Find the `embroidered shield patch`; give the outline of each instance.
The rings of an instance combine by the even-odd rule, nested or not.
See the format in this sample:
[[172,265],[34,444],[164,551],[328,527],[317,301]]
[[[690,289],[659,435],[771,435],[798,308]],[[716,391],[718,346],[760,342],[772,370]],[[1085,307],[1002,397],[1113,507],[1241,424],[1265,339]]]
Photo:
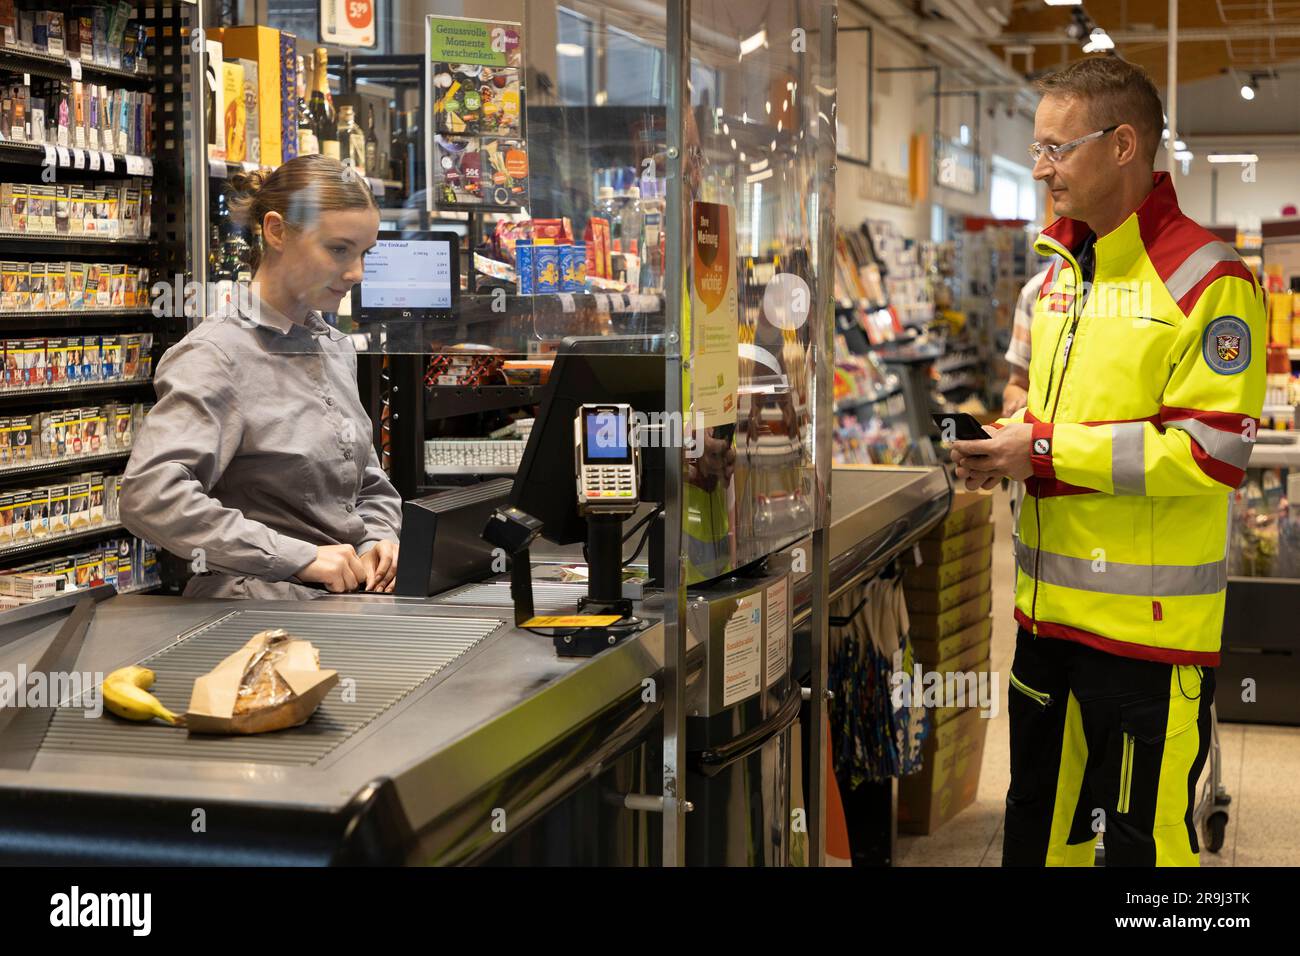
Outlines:
[[1203,345],[1203,353],[1207,364],[1219,374],[1234,374],[1245,369],[1250,364],[1250,336],[1248,327],[1242,319],[1235,316],[1223,316],[1213,320],[1206,328]]

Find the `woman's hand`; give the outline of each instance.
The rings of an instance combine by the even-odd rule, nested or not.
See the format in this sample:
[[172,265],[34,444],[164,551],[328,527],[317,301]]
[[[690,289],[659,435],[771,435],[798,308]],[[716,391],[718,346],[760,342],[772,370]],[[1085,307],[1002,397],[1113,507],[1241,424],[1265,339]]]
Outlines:
[[337,593],[356,591],[362,581],[367,581],[369,573],[363,559],[357,556],[354,548],[349,545],[318,546],[316,559],[295,575],[302,582],[323,584],[330,592]]
[[393,593],[398,557],[398,544],[388,540],[380,540],[359,559],[365,569],[365,590],[386,593]]

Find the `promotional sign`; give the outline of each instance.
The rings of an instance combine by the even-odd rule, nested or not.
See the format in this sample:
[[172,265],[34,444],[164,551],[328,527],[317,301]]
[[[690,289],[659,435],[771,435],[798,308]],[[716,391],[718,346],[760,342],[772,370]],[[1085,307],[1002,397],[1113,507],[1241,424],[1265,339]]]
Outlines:
[[517,209],[527,203],[528,152],[523,136],[522,102],[523,68],[520,23],[431,16],[426,18],[427,106],[428,165],[427,200],[428,210],[475,206]]
[[737,394],[739,373],[735,214],[732,206],[694,201],[692,208],[693,281],[691,288],[691,334],[692,356],[691,373],[693,421],[697,427],[716,427],[735,423],[737,416]]
[[320,23],[321,43],[352,47],[365,47],[372,48],[376,46],[375,0],[321,0]]

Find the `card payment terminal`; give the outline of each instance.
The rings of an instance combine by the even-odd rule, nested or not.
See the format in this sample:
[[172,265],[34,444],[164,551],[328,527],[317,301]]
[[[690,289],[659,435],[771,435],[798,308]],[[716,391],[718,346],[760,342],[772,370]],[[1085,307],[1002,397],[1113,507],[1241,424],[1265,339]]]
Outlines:
[[578,503],[580,513],[588,515],[613,514],[631,514],[639,504],[640,461],[637,436],[630,404],[584,404],[579,407],[574,424]]

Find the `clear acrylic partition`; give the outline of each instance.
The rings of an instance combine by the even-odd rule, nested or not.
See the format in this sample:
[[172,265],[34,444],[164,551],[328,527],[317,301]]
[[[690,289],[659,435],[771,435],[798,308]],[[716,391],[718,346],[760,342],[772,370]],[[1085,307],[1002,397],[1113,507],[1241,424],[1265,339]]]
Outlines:
[[[665,308],[672,233],[686,219],[679,344],[686,361],[685,547],[687,582],[711,578],[791,544],[825,523],[830,417],[812,413],[829,380],[829,341],[834,192],[834,4],[823,0],[754,4],[701,0],[688,4],[689,104],[670,104],[669,72],[681,59],[668,42],[668,6],[639,0],[487,0],[469,5],[435,0],[399,5],[385,52],[353,51],[340,69],[350,90],[394,90],[399,112],[407,112],[408,189],[385,202],[382,229],[408,235],[447,230],[461,236],[459,293],[444,315],[375,323],[340,317],[363,351],[430,355],[433,364],[455,354],[489,366],[555,352],[566,337],[625,337],[630,351],[663,351],[678,308]],[[681,116],[682,156],[670,158],[668,127],[671,116]],[[668,203],[668,175],[682,164],[682,203]],[[414,55],[421,61],[417,83],[395,62]]]

